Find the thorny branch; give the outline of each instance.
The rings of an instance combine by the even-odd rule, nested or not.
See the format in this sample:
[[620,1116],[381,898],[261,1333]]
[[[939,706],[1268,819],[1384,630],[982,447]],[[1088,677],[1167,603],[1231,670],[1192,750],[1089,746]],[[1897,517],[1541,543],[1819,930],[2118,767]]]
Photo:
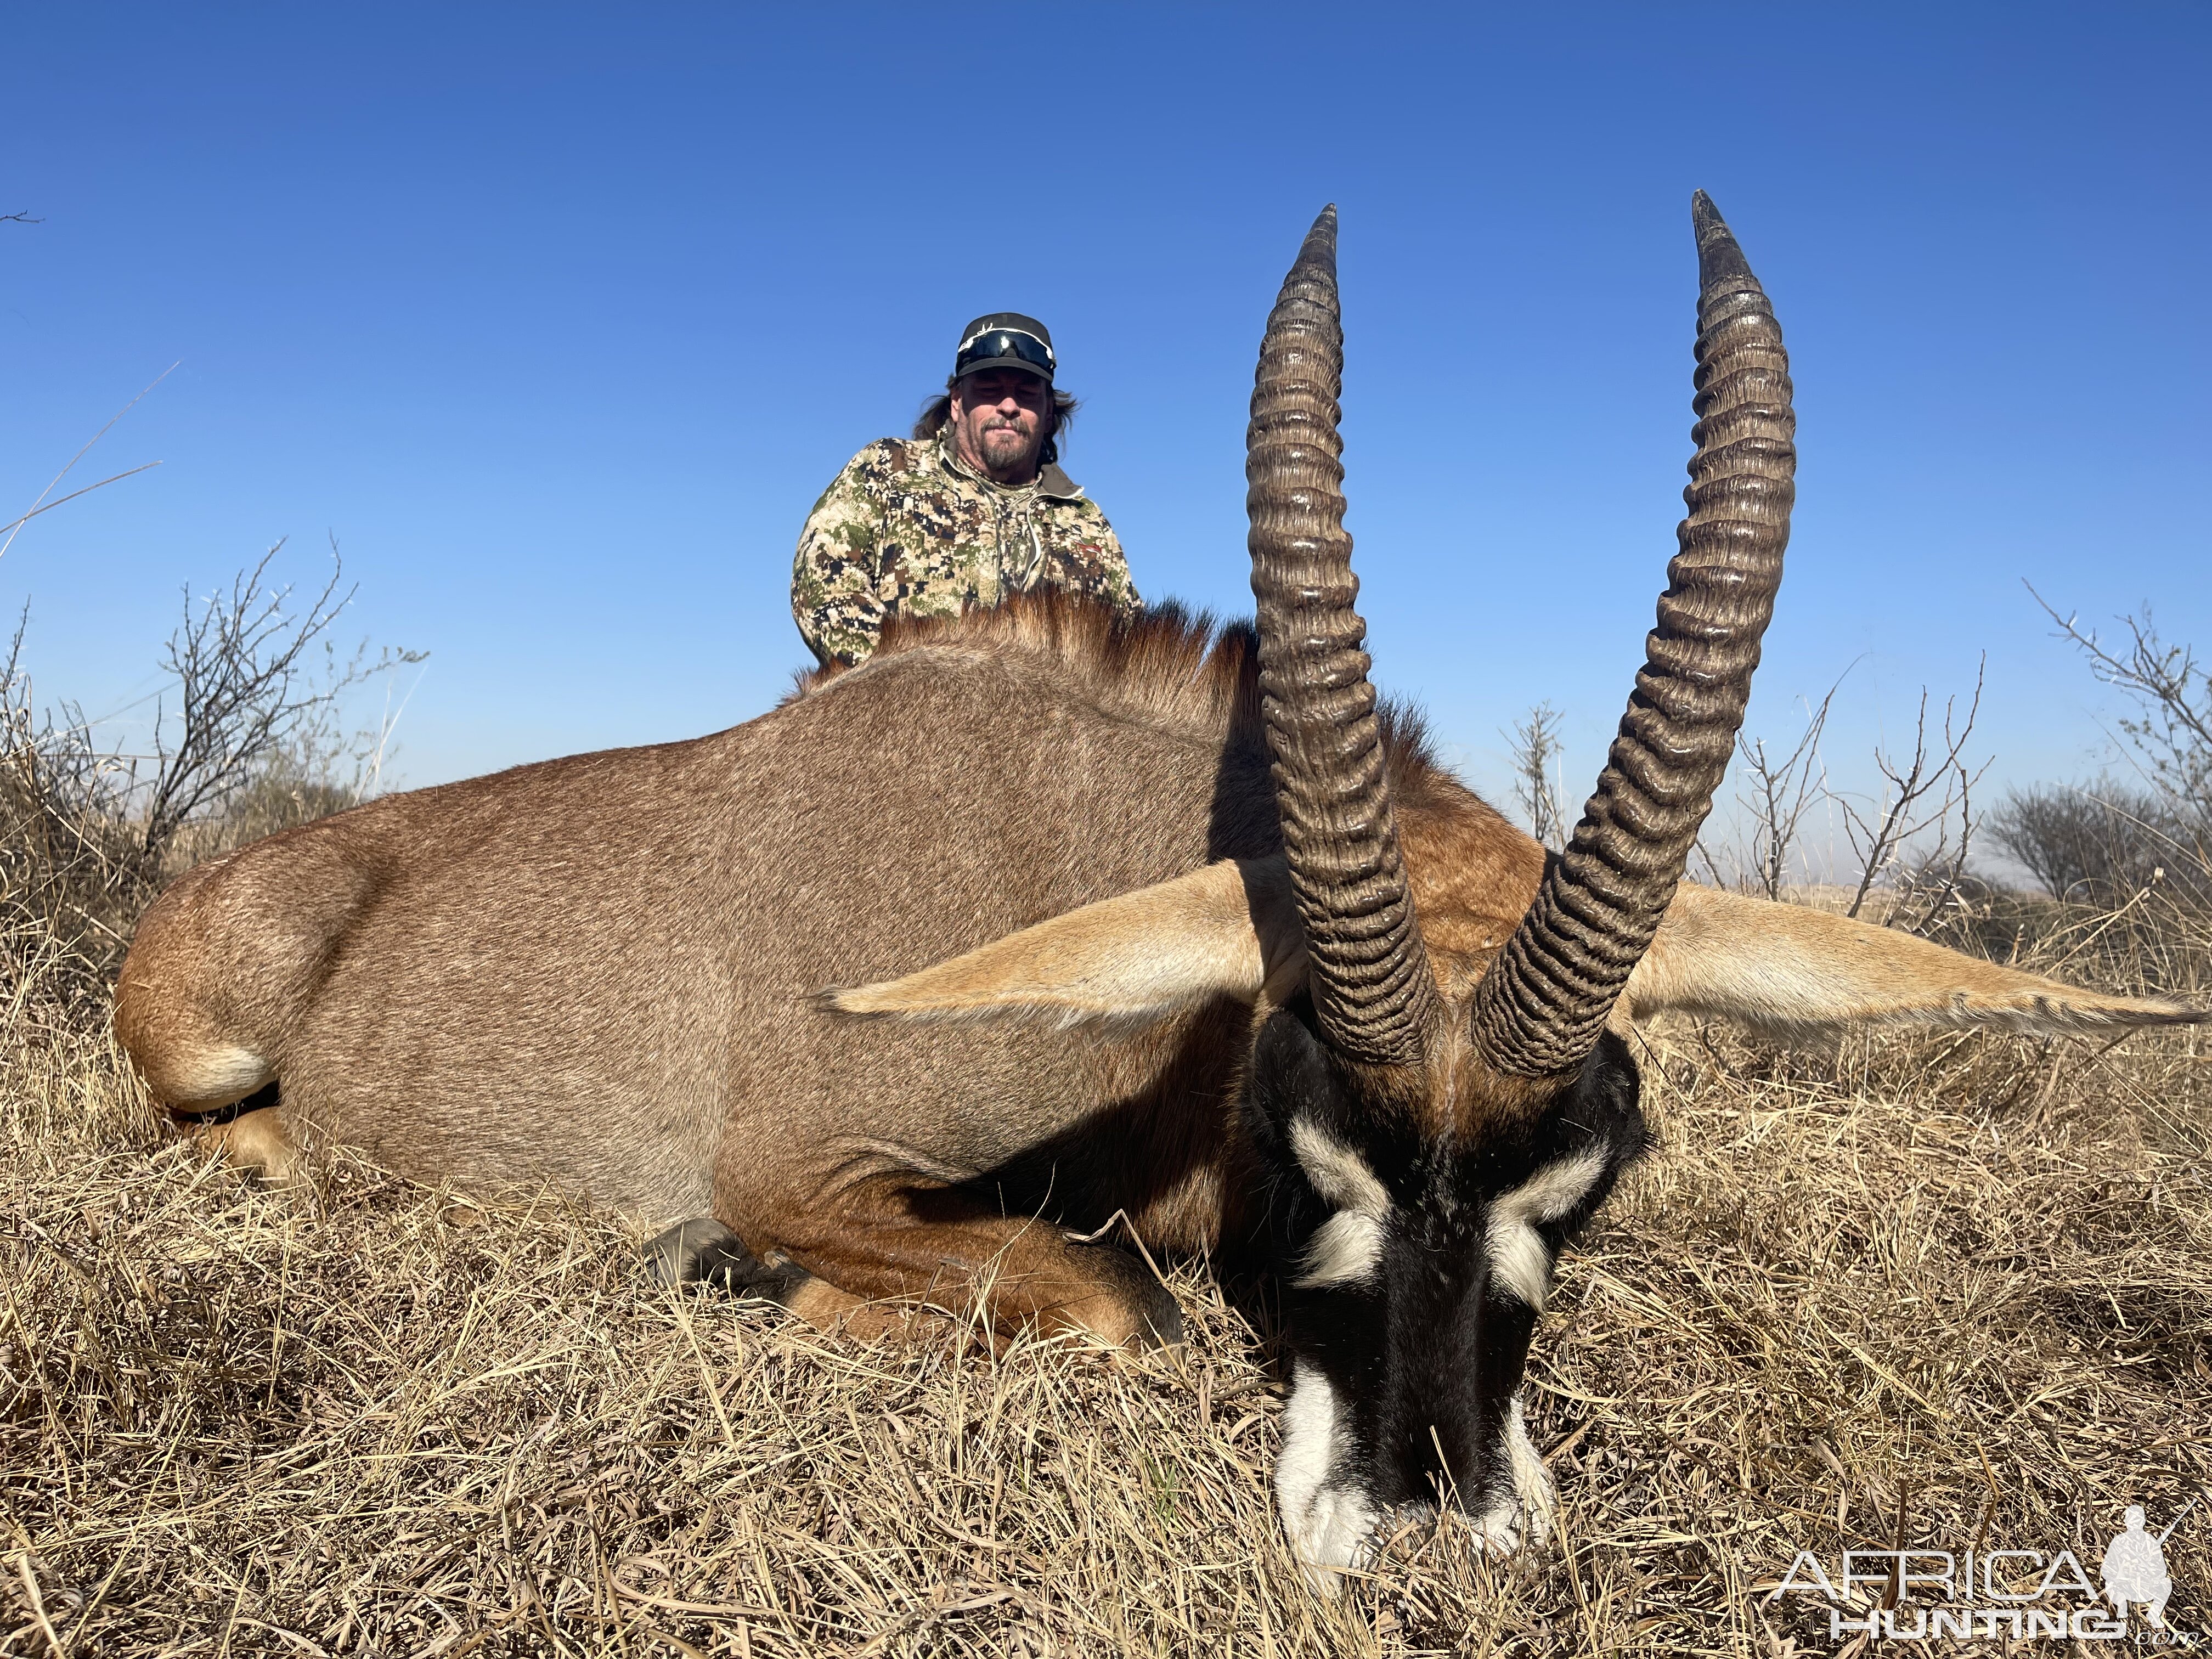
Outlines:
[[1533,707],[1526,719],[1514,726],[1509,744],[1515,771],[1515,798],[1528,820],[1531,836],[1545,847],[1556,851],[1564,847],[1567,830],[1555,778],[1562,748],[1559,732],[1560,716],[1547,701]]
[[1837,789],[1830,784],[1822,749],[1841,675],[1817,704],[1807,704],[1805,728],[1788,751],[1778,754],[1764,738],[1739,737],[1736,757],[1737,802],[1748,825],[1747,840],[1717,857],[1714,843],[1701,838],[1697,850],[1709,880],[1781,902],[1796,878],[1806,878],[1797,848],[1803,828],[1818,809],[1842,823],[1856,875],[1837,873],[1851,891],[1847,915],[1859,916],[1877,885],[1894,884],[1901,899],[1883,919],[1887,925],[1923,932],[1960,887],[1976,830],[1973,794],[1990,763],[1974,765],[1966,757],[1983,692],[1985,661],[1963,716],[1953,698],[1943,707],[1940,739],[1929,729],[1929,693],[1922,690],[1912,750],[1902,759],[1877,746],[1874,757],[1884,786],[1872,802]]
[[[293,589],[264,587],[264,573],[283,544],[273,545],[255,566],[234,579],[229,593],[209,595],[196,610],[186,589],[185,618],[166,649],[164,665],[177,679],[175,738],[168,738],[166,706],[155,721],[155,773],[146,789],[142,843],[144,859],[157,864],[179,829],[199,812],[228,798],[246,783],[258,763],[283,746],[349,688],[401,664],[422,660],[422,653],[387,649],[372,659],[363,648],[342,665],[325,635],[357,590],[340,587],[343,568],[333,541],[331,574],[302,615],[285,614]],[[318,684],[306,684],[316,643],[322,642],[325,672]]]
[[1753,876],[1758,890],[1768,899],[1780,901],[1789,872],[1790,854],[1804,817],[1814,805],[1829,794],[1819,746],[1833,699],[1842,683],[1841,677],[1810,712],[1806,730],[1791,750],[1778,761],[1770,757],[1765,740],[1738,739],[1738,757],[1748,772],[1747,788],[1737,796],[1753,814]]
[[2066,639],[2083,653],[2097,678],[2133,697],[2143,712],[2141,718],[2121,719],[2118,727],[2148,762],[2157,782],[2201,821],[2212,814],[2212,674],[2198,666],[2191,647],[2166,644],[2157,631],[2150,606],[2117,619],[2130,636],[2124,647],[2107,648],[2094,630],[2081,629],[2075,615],[2063,616],[2029,584],[2028,592],[2057,625],[2057,637]]
[[327,636],[349,596],[335,563],[329,580],[303,611],[289,605],[289,590],[264,586],[275,550],[216,594],[187,605],[166,658],[176,683],[162,694],[151,754],[132,757],[101,743],[77,704],[40,714],[22,659],[24,628],[0,653],[0,1006],[45,1008],[38,1018],[70,1018],[100,1004],[134,920],[165,878],[184,865],[256,837],[356,804],[374,790],[392,719],[356,735],[343,730],[337,701],[349,687],[422,654],[388,649],[372,657],[366,646],[342,660]]
[[[1929,731],[1929,694],[1923,688],[1917,713],[1914,748],[1902,765],[1880,747],[1874,758],[1887,782],[1876,812],[1868,815],[1838,796],[1846,835],[1861,865],[1860,880],[1845,915],[1856,918],[1875,882],[1889,872],[1906,844],[1932,828],[1938,834],[1936,847],[1918,863],[1912,885],[1936,890],[1938,903],[1963,878],[1972,831],[1972,792],[1991,763],[1970,767],[1964,754],[1976,722],[1985,680],[1985,654],[1963,721],[1957,717],[1954,699],[1946,699],[1940,744]],[[1958,821],[1954,841],[1951,819],[1954,811]]]

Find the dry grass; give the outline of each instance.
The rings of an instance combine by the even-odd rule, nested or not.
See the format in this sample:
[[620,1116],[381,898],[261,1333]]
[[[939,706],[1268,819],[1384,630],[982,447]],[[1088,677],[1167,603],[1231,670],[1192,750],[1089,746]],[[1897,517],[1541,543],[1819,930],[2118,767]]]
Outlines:
[[[1280,1393],[1267,1346],[1194,1271],[1179,1279],[1194,1337],[1182,1354],[1132,1360],[1063,1340],[991,1347],[942,1323],[884,1348],[820,1335],[763,1308],[641,1288],[620,1224],[556,1205],[478,1208],[350,1166],[311,1194],[269,1194],[162,1139],[102,1040],[17,1042],[7,1061],[0,1228],[0,1651],[18,1655],[1579,1653],[1829,1652],[1826,1613],[1796,1599],[1759,1607],[1795,1552],[1891,1542],[2075,1548],[2092,1571],[2124,1503],[2145,1504],[2155,1528],[2212,1486],[2212,1216],[2202,1039],[2155,1036],[2102,1057],[1998,1040],[1854,1039],[1827,1056],[1775,1056],[1694,1030],[1673,1034],[1645,1067],[1662,1144],[1565,1273],[1531,1375],[1536,1435],[1560,1479],[1560,1539],[1503,1566],[1481,1561],[1456,1529],[1401,1539],[1348,1595],[1317,1599],[1286,1556],[1269,1504]],[[2212,1518],[2202,1504],[2167,1544],[2177,1624],[2201,1631],[2212,1585]]]

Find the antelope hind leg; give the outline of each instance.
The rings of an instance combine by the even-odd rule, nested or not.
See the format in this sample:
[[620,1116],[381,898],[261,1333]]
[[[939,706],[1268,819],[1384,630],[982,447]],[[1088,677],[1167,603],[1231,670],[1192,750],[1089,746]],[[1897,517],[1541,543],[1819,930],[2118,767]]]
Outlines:
[[1113,1247],[1072,1243],[1048,1220],[1006,1216],[957,1190],[908,1187],[866,1191],[787,1242],[792,1254],[812,1274],[814,1283],[788,1291],[786,1304],[815,1322],[842,1322],[849,1328],[858,1304],[922,1301],[960,1311],[982,1303],[995,1327],[1006,1332],[1032,1322],[1048,1331],[1081,1330],[1117,1346],[1154,1347],[1181,1341],[1183,1321],[1173,1295],[1137,1261]]
[[286,1128],[276,1108],[276,1085],[271,1083],[228,1109],[199,1115],[173,1108],[170,1120],[178,1131],[208,1153],[220,1156],[231,1165],[278,1186],[289,1184],[301,1174],[301,1150]]
[[645,1270],[650,1282],[665,1286],[703,1283],[738,1298],[757,1297],[775,1302],[809,1324],[823,1329],[835,1329],[870,1340],[898,1333],[907,1323],[902,1310],[840,1291],[787,1260],[771,1264],[753,1255],[733,1230],[710,1217],[678,1223],[647,1242],[643,1249]]
[[782,1302],[806,1273],[788,1262],[771,1265],[754,1255],[733,1230],[710,1217],[684,1220],[649,1240],[643,1248],[645,1270],[650,1281],[664,1286],[702,1283],[736,1297],[757,1297]]

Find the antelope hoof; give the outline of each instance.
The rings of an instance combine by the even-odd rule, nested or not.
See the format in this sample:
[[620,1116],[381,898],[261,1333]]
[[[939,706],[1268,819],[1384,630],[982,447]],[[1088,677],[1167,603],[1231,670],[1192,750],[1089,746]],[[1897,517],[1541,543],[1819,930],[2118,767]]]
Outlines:
[[302,1172],[300,1150],[284,1127],[276,1108],[278,1102],[277,1085],[273,1082],[240,1102],[201,1113],[171,1107],[168,1118],[175,1130],[209,1153],[217,1155],[241,1173],[278,1188],[292,1184]]
[[807,1275],[791,1264],[770,1265],[754,1255],[733,1231],[710,1217],[686,1220],[655,1237],[643,1247],[646,1273],[652,1283],[665,1287],[702,1283],[738,1297],[761,1297],[781,1302]]
[[1177,1300],[1165,1285],[1154,1282],[1149,1288],[1151,1293],[1139,1303],[1139,1323],[1133,1345],[1142,1350],[1164,1349],[1182,1346],[1185,1337],[1184,1317]]
[[1073,1322],[1083,1325],[1109,1343],[1135,1351],[1152,1351],[1179,1346],[1184,1340],[1184,1316],[1173,1293],[1133,1259],[1109,1247],[1079,1247],[1095,1266],[1093,1270],[1113,1288],[1085,1307],[1073,1310]]

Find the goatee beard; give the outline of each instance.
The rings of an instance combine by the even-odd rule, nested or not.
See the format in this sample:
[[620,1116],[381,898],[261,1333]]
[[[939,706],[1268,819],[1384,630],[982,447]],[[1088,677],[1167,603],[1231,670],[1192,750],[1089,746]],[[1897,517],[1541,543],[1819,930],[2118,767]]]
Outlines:
[[1035,437],[1024,437],[1018,428],[1006,422],[986,427],[978,435],[978,445],[981,456],[994,471],[1026,470],[1036,453],[1040,445]]

